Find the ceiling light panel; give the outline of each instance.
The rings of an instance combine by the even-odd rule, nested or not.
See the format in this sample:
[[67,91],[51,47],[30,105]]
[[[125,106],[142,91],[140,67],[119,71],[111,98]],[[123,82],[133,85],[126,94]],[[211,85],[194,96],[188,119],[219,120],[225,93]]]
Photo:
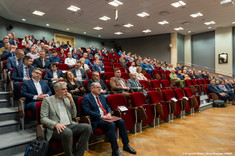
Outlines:
[[122,26],[126,27],[130,28],[128,27],[133,27],[135,25],[133,25],[129,23]]
[[116,7],[123,4],[123,3],[117,0],[114,0],[114,1],[107,3],[109,4]]
[[51,26],[48,24],[46,24],[46,26]]
[[22,19],[22,21],[26,21],[26,19]]
[[209,21],[211,22],[206,22],[203,24],[207,25],[211,25],[216,23],[213,21]]
[[138,14],[137,15],[137,16],[144,17],[149,16],[149,14],[145,12],[143,12]]
[[67,8],[67,9],[71,11],[76,12],[79,10],[80,10],[80,8],[72,5],[71,6]]
[[35,15],[42,16],[46,13],[39,11],[35,10],[33,13]]
[[141,31],[145,33],[150,33],[152,31],[148,29]]
[[118,35],[122,35],[124,33],[120,32],[115,32],[114,34]]
[[203,16],[203,14],[199,12],[197,13],[189,15],[194,18],[198,17]]
[[162,22],[157,22],[162,25],[169,24],[169,22],[165,21],[160,21]]
[[185,30],[181,27],[177,28],[174,28],[174,30],[178,31],[183,30]]
[[98,30],[102,30],[104,28],[100,27],[96,26],[98,27],[94,27],[93,29]]
[[106,16],[102,16],[104,17],[101,17],[98,19],[106,21],[112,19]]
[[187,5],[186,4],[186,3],[182,1],[179,1],[171,4],[172,6],[177,8],[183,6]]

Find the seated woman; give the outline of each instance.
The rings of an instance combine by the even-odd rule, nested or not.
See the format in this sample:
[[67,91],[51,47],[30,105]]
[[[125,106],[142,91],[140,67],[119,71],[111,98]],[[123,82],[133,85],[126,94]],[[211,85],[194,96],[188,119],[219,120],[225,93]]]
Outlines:
[[187,73],[187,70],[183,70],[183,74],[186,81],[186,79],[191,79]]
[[123,53],[119,59],[120,64],[121,62],[122,67],[126,68],[128,63],[127,62],[125,59],[125,55]]
[[65,62],[64,61],[67,57],[65,53],[64,54],[64,49],[61,48],[59,52],[57,58],[58,56],[61,61],[61,62]]
[[83,58],[80,59],[81,63],[81,68],[85,70],[87,72],[91,71],[89,66],[86,64],[85,63],[85,59]]
[[136,78],[139,80],[149,80],[140,72],[142,72],[142,68],[141,67],[137,67],[136,72],[137,70],[136,74]]
[[86,92],[85,88],[84,88],[82,83],[78,81],[75,81],[73,73],[71,71],[67,71],[64,75],[64,81],[67,82],[67,89],[69,93],[71,93],[74,100],[75,101],[77,101],[77,99],[83,96],[83,94],[84,96]]

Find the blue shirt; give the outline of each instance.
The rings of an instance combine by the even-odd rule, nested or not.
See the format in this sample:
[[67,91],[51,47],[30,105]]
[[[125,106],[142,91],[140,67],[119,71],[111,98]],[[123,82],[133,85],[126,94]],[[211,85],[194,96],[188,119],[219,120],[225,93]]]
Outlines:
[[[26,71],[26,67],[23,63],[23,79],[28,79],[28,76]],[[29,70],[28,69],[28,71],[29,71]]]
[[51,57],[48,59],[51,63],[55,62],[62,63],[60,59],[57,57]]

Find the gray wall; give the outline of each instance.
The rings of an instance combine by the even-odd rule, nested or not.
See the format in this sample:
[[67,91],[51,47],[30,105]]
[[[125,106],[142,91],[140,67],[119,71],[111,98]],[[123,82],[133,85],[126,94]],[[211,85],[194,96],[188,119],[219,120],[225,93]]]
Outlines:
[[235,77],[235,27],[233,27],[233,77]]
[[[40,39],[44,36],[45,37],[47,41],[51,41],[54,37],[54,33],[68,35],[76,37],[76,42],[75,40],[76,46],[77,48],[82,46],[84,47],[88,47],[91,45],[93,45],[93,47],[97,47],[101,48],[102,47],[101,42],[103,42],[103,40],[99,38],[97,38],[81,35],[67,32],[51,29],[37,26],[28,24],[11,21],[5,19],[1,17],[0,18],[0,40],[7,34],[13,32],[17,33],[16,34],[16,37],[23,38],[24,38],[25,35],[30,35],[34,34],[34,35],[36,39]],[[10,24],[14,26],[14,28],[10,31],[9,32],[6,30],[6,26]],[[109,49],[110,49],[110,47],[106,47]]]
[[167,61],[169,64],[171,59],[170,47],[169,49],[170,39],[170,34],[162,34],[160,35],[156,35],[144,37],[128,38],[108,40],[105,41],[105,46],[108,45],[113,47],[114,43],[118,44],[123,48],[121,49],[126,51],[127,52],[131,51],[129,52],[135,53],[142,56],[150,56],[151,58],[155,58],[154,57],[158,60],[165,61]]
[[213,31],[209,32],[199,34],[193,35],[192,36],[192,62],[193,66],[214,71],[215,67],[215,32]]
[[184,35],[178,33],[177,36],[177,60],[178,58],[177,62],[180,63],[184,64]]

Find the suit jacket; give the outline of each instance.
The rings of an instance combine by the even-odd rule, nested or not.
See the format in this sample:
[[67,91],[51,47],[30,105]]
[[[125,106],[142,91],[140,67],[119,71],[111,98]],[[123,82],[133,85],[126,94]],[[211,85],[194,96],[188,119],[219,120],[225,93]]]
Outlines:
[[[82,69],[78,69],[81,71],[83,81],[88,80],[88,76],[86,72],[84,72],[86,71]],[[76,69],[74,68],[72,69],[71,70],[71,71],[76,79],[77,76],[76,73]]]
[[[94,97],[90,92],[89,94],[88,94],[83,97],[82,106],[85,114],[90,116],[92,127],[94,130],[97,126],[97,125],[101,119],[101,117],[98,106]],[[106,99],[103,95],[99,95],[98,97],[100,102],[105,110],[106,110],[107,113],[111,113],[111,110],[108,105],[106,101]]]
[[[110,80],[110,82],[111,92],[115,94],[117,93],[121,93],[121,92],[125,91],[119,81],[116,77],[112,77]],[[127,87],[125,80],[122,78],[120,78],[125,84]]]
[[16,54],[8,50],[4,50],[6,51],[3,51],[2,58],[3,62],[5,59],[6,61],[8,57],[16,56],[14,55]]
[[209,84],[208,87],[209,92],[212,93],[216,93],[218,95],[223,92],[215,85]]
[[[36,95],[38,95],[37,89],[36,88],[34,84],[32,79],[28,80],[27,80],[22,83],[21,90],[21,95],[24,97],[26,97],[26,103],[34,101],[38,101],[39,100],[35,100],[32,98]],[[50,89],[46,81],[42,80],[39,81],[39,82],[41,86],[42,90],[43,95],[44,94],[48,94],[50,96],[52,94]]]
[[[41,107],[40,118],[41,123],[45,125],[47,127],[46,140],[48,141],[51,139],[55,125],[58,123],[60,123],[60,113],[59,111],[58,104],[56,103],[56,99],[55,95],[51,95],[53,96],[47,97],[43,100]],[[72,119],[77,117],[77,111],[74,101],[72,104],[68,98],[65,98],[64,100],[65,106],[67,110],[67,112],[70,122],[75,124],[75,123]]]
[[97,71],[98,72],[105,71],[103,67],[100,65],[99,66],[95,65],[92,67],[92,71]]
[[145,63],[141,63],[141,65],[140,65],[143,70],[150,70],[149,67],[149,65]]
[[[53,77],[53,71],[50,69],[49,68],[46,72],[45,76],[44,77],[45,80],[51,81],[51,80]],[[63,77],[63,72],[62,71],[57,69],[57,72],[58,78]]]
[[[17,61],[15,56],[11,57],[8,57],[7,61],[6,66],[9,71],[15,67],[16,65],[16,61]],[[19,65],[23,63],[22,59],[20,59],[20,64]]]
[[127,82],[127,86],[132,90],[136,92],[138,91],[142,91],[137,88],[143,86],[140,84],[138,79],[132,80],[134,79],[128,79]]
[[[107,93],[108,93],[108,89],[105,84],[103,80],[101,78],[99,82],[103,91],[104,89],[106,92]],[[94,82],[96,82],[96,80],[92,79],[91,78],[88,82],[87,87],[87,91],[90,92],[90,85]]]
[[[23,64],[19,65],[15,66],[15,67],[12,74],[12,80],[17,81],[23,81]],[[34,66],[28,66],[28,69],[30,77],[32,77],[32,72],[34,68]]]
[[35,68],[36,67],[43,69],[50,69],[50,61],[48,59],[44,59],[44,62],[45,66],[43,68],[42,63],[42,62],[40,58],[36,58],[38,59],[34,59],[33,63]]

